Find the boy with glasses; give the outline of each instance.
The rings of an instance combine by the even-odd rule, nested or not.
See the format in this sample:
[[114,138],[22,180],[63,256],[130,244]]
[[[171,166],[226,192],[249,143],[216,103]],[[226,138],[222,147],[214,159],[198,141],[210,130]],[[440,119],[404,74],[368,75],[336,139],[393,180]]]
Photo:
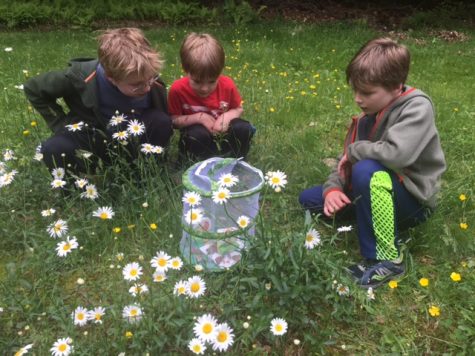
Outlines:
[[[154,50],[142,32],[135,28],[122,28],[104,31],[98,38],[98,59],[73,59],[66,70],[48,72],[28,80],[24,85],[25,94],[32,105],[42,116],[54,134],[40,145],[45,163],[50,170],[61,167],[74,174],[87,171],[87,164],[79,153],[85,151],[92,153],[96,163],[99,159],[107,163],[111,162],[109,151],[112,142],[117,139],[124,145],[130,136],[137,136],[134,142],[163,148],[167,146],[173,131],[171,120],[167,113],[167,106],[165,85],[158,76],[163,64],[160,53]],[[130,143],[128,159],[132,160],[137,156],[139,147]],[[58,99],[62,99],[66,105],[67,111],[58,103]]]

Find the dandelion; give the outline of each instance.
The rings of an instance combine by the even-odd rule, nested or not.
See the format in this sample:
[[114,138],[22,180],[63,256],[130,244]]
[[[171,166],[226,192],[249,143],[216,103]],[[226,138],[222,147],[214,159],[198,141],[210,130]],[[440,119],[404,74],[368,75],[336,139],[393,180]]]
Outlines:
[[187,283],[186,294],[191,297],[193,298],[197,298],[203,295],[206,289],[206,285],[204,281],[201,277],[197,276],[193,276],[188,279]]
[[49,225],[47,229],[47,231],[51,237],[55,238],[63,236],[68,230],[67,222],[61,219],[60,219],[55,222]]
[[375,295],[372,287],[369,287],[367,291],[367,299],[370,300],[375,300]]
[[126,131],[120,131],[113,133],[112,137],[120,141],[125,141],[128,137],[128,132]]
[[170,268],[176,270],[180,270],[183,265],[183,262],[181,258],[177,256],[171,259],[170,259],[168,264]]
[[464,222],[461,222],[463,223],[459,223],[461,224],[459,225],[462,230],[464,230],[468,229],[468,224]]
[[192,225],[200,223],[203,218],[203,213],[202,209],[198,208],[194,209],[192,209],[188,210],[185,214],[185,220],[187,224],[192,224]]
[[64,257],[68,254],[74,249],[78,248],[78,243],[75,236],[71,238],[68,236],[65,241],[60,242],[58,243],[56,248],[57,254],[59,257]]
[[130,281],[134,281],[138,279],[139,279],[143,272],[142,273],[142,268],[137,262],[133,262],[128,264],[123,268],[123,269],[122,273],[125,280]]
[[239,180],[238,177],[233,175],[229,173],[225,173],[227,174],[223,174],[219,177],[218,182],[221,187],[226,187],[228,188],[233,186],[238,183]]
[[464,202],[467,198],[465,194],[460,194],[459,196],[459,200],[463,202],[463,200]]
[[288,325],[286,321],[284,319],[280,318],[273,318],[271,322],[270,330],[274,335],[279,336],[284,335],[287,331]]
[[68,125],[66,125],[66,127],[69,131],[73,132],[77,131],[81,131],[84,125],[84,122],[82,121]]
[[238,217],[237,222],[238,226],[242,229],[243,229],[247,228],[250,222],[250,218],[244,215],[242,215]]
[[46,209],[41,211],[41,215],[44,217],[48,217],[53,215],[56,211],[54,208],[48,208],[50,209]]
[[429,279],[427,278],[421,278],[419,281],[420,286],[425,287],[427,287],[429,284]]
[[153,223],[152,222],[149,226],[151,230],[156,230],[158,228],[157,224]]
[[98,196],[98,194],[96,186],[92,184],[89,184],[85,186],[85,191],[81,193],[80,197],[92,200],[95,200]]
[[210,314],[204,314],[198,318],[194,326],[193,330],[196,337],[200,340],[204,342],[211,342],[216,336],[217,320]]
[[398,287],[398,282],[394,280],[390,280],[388,283],[389,288],[394,289]]
[[338,284],[336,288],[337,293],[341,296],[345,296],[349,295],[349,287],[342,284]]
[[93,212],[93,216],[96,217],[97,217],[103,220],[112,219],[112,218],[115,214],[112,209],[113,208],[109,207],[105,206],[106,207],[101,207],[97,209],[97,210]]
[[456,272],[452,272],[450,276],[451,280],[455,282],[460,282],[461,280],[462,279],[460,274]]
[[234,341],[234,336],[232,328],[229,327],[227,323],[223,323],[216,326],[216,336],[212,342],[212,346],[213,350],[225,351],[229,348],[228,347],[232,345]]
[[226,202],[230,197],[230,191],[226,188],[222,188],[222,187],[217,190],[218,191],[213,192],[212,197],[214,203],[218,204],[222,204]]
[[141,145],[141,152],[145,154],[149,154],[153,153],[153,148],[154,146],[149,143],[145,143]]
[[183,197],[182,200],[185,204],[187,204],[191,207],[195,207],[200,205],[201,201],[201,195],[195,192],[186,192]]
[[118,234],[119,233],[122,231],[120,227],[114,227],[113,230],[113,232]]
[[267,172],[265,177],[268,185],[275,189],[280,188],[284,188],[287,183],[287,177],[285,173],[281,171],[270,171],[268,172]]
[[73,350],[73,346],[71,346],[72,340],[68,337],[64,338],[62,338],[57,340],[53,345],[53,346],[50,350],[53,356],[68,356]]
[[74,325],[83,326],[87,324],[88,318],[88,310],[80,306],[78,306],[72,314],[72,317],[74,321]]
[[[133,337],[133,333],[130,331],[126,331],[124,335],[127,339],[129,339]],[[125,353],[121,353],[124,355],[122,356],[125,356]]]
[[135,296],[148,293],[149,289],[148,289],[147,285],[143,284],[139,284],[135,283],[129,290],[129,293],[135,297]]
[[312,228],[307,233],[305,237],[305,247],[310,250],[321,243],[321,240],[319,232]]
[[82,179],[76,179],[75,182],[75,186],[80,189],[82,189],[88,184],[88,180],[84,178],[80,178]]
[[165,273],[166,272],[160,271],[155,271],[153,274],[153,281],[159,283],[164,281],[168,278],[167,277]]
[[26,354],[33,346],[33,344],[29,344],[27,345],[22,347],[13,355],[16,356],[20,356]]
[[112,117],[110,121],[109,120],[109,125],[113,127],[115,126],[119,126],[122,123],[126,121],[126,116],[122,114],[120,114],[116,111],[115,115],[113,116]]
[[132,323],[137,322],[141,320],[143,314],[142,310],[139,306],[134,304],[135,305],[129,305],[124,307],[122,313],[122,317]]
[[429,314],[433,317],[437,317],[440,316],[440,308],[434,305],[431,305],[428,310]]
[[64,178],[65,176],[65,172],[64,168],[58,167],[60,168],[57,168],[53,169],[51,173],[54,178],[58,180],[60,180]]
[[205,344],[198,339],[197,338],[193,338],[188,344],[188,346],[189,350],[193,352],[195,354],[201,355],[202,353],[203,355],[206,350],[206,348]]
[[22,133],[24,137],[25,135],[25,137],[30,135],[30,131],[29,130],[24,130]]
[[167,272],[169,266],[168,263],[171,257],[163,251],[159,251],[151,260],[150,263],[152,267],[156,268],[157,271]]
[[186,293],[187,288],[187,284],[186,281],[181,280],[177,282],[176,282],[174,286],[174,289],[173,294],[178,296],[187,294]]
[[89,311],[87,316],[88,320],[92,321],[97,324],[101,324],[103,323],[102,318],[105,314],[105,308],[104,308],[100,306],[99,307],[95,307],[94,309]]
[[352,230],[352,226],[342,226],[337,229],[337,230],[339,233],[346,232],[350,232]]

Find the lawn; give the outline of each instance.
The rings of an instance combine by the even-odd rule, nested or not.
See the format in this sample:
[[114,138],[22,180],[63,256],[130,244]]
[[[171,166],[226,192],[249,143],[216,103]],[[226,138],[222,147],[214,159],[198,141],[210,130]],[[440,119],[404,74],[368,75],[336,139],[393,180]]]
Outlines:
[[[46,355],[58,339],[68,337],[77,355],[130,355],[187,354],[195,323],[206,313],[230,328],[234,342],[226,350],[233,355],[290,354],[470,354],[475,348],[475,242],[474,238],[475,142],[474,76],[475,70],[475,34],[474,30],[458,29],[468,36],[465,41],[448,42],[436,32],[418,31],[391,34],[411,49],[412,65],[408,83],[428,93],[435,103],[438,128],[448,164],[437,210],[428,222],[410,231],[405,245],[407,274],[395,283],[384,285],[374,291],[374,299],[345,276],[344,267],[359,260],[355,229],[343,233],[341,223],[327,224],[320,221],[307,222],[297,200],[300,190],[324,181],[330,170],[329,163],[341,153],[342,143],[351,116],[359,113],[345,79],[345,67],[356,51],[366,40],[383,34],[360,23],[338,23],[315,25],[289,23],[217,28],[168,27],[145,31],[167,60],[162,76],[168,85],[181,74],[178,51],[182,38],[189,30],[213,32],[224,44],[227,58],[225,73],[235,79],[244,101],[245,117],[258,128],[247,162],[264,172],[284,171],[288,182],[279,193],[266,185],[260,193],[260,206],[255,235],[246,237],[250,244],[239,263],[228,270],[211,272],[187,263],[180,250],[183,185],[179,179],[184,170],[177,170],[172,163],[177,157],[177,133],[169,150],[167,163],[159,163],[142,155],[136,163],[141,178],[131,174],[121,161],[86,178],[97,187],[99,197],[94,200],[81,198],[80,188],[68,196],[50,186],[53,178],[42,162],[35,160],[36,146],[50,135],[45,123],[26,101],[21,85],[27,78],[46,71],[64,68],[71,57],[96,57],[95,33],[84,31],[10,32],[0,33],[0,78],[3,90],[0,100],[0,148],[3,174],[16,170],[13,182],[0,188],[0,352],[11,355],[25,345],[33,344],[30,354]],[[185,263],[180,269],[166,271],[166,279],[155,278],[151,259],[161,251],[171,257],[181,256]],[[177,295],[176,284],[198,276],[207,286],[202,296]],[[106,310],[100,321],[94,319],[81,326],[75,324],[72,313],[80,314],[79,306],[89,310],[100,307]],[[56,248],[68,236],[80,245],[65,257],[58,256]],[[311,250],[304,247],[305,235],[312,228],[319,232],[322,243]],[[60,219],[68,226],[67,234],[55,239],[47,230]],[[279,336],[271,332],[271,321],[277,317],[286,320],[288,332]],[[139,264],[142,274],[135,282],[124,279],[124,267]],[[100,207],[112,207],[113,219],[99,219],[92,214]],[[134,284],[147,285],[148,292],[134,296],[129,291]],[[123,318],[133,305],[140,308],[142,318]],[[205,353],[212,353],[211,344]]]

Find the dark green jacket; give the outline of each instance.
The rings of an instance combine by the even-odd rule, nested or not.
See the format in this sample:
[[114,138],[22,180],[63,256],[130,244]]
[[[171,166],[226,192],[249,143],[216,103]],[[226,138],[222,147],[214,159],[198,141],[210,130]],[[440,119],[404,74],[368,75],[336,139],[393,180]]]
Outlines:
[[[39,112],[53,132],[61,130],[65,125],[84,120],[88,125],[105,131],[109,118],[104,118],[99,109],[96,79],[96,68],[99,60],[78,58],[71,60],[67,69],[59,71],[51,71],[29,79],[24,86],[25,93],[34,108]],[[166,89],[163,82],[158,77],[151,89],[152,105],[162,111],[167,112]],[[64,106],[57,102],[62,99],[68,110],[66,114]]]

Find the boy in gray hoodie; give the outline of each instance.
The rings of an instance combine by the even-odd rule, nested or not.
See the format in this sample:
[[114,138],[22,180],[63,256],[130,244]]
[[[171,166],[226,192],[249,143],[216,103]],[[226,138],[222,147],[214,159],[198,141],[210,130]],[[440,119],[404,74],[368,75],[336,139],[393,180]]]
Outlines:
[[398,232],[414,226],[426,220],[431,214],[436,204],[436,195],[440,188],[440,180],[446,165],[434,119],[435,114],[431,99],[421,91],[405,85],[410,66],[410,54],[407,48],[387,38],[378,38],[367,42],[352,59],[346,70],[347,80],[354,92],[355,101],[363,113],[353,119],[344,143],[344,151],[337,166],[323,185],[313,187],[303,191],[299,199],[302,206],[314,213],[322,213],[327,217],[355,211],[360,249],[365,261],[349,267],[349,271],[359,285],[366,288],[375,287],[404,274],[405,270],[397,242]]

